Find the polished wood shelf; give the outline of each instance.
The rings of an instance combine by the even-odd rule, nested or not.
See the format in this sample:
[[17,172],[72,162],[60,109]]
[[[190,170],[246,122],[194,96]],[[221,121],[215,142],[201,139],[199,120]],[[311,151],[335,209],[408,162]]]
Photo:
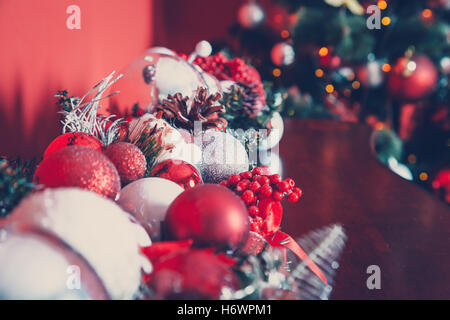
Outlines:
[[[413,183],[403,179],[389,170],[377,160],[370,147],[371,128],[360,124],[346,123],[329,120],[286,120],[284,134],[279,147],[285,177],[292,177],[303,190],[303,195],[298,204],[286,203],[282,226],[283,230],[296,238],[312,230],[334,223],[342,224],[348,236],[347,244],[340,259],[331,299],[450,299],[450,207]],[[369,275],[366,271],[369,265],[378,265],[381,270],[381,290],[369,290],[365,284]]]

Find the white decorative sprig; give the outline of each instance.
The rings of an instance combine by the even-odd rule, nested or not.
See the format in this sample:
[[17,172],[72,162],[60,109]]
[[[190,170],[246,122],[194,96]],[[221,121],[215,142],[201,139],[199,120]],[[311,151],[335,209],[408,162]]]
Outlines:
[[328,299],[331,293],[335,273],[339,266],[338,261],[346,244],[347,236],[342,226],[338,224],[334,224],[311,232],[305,236],[298,240],[298,242],[308,255],[310,259],[316,263],[328,280],[328,285],[326,285],[311,271],[305,261],[300,261],[295,257],[290,258],[291,263],[295,265],[292,269],[291,274],[296,280],[300,291],[300,298],[304,300],[324,300]]
[[[115,70],[111,74],[102,80],[90,90],[81,98],[77,100],[71,111],[61,111],[65,118],[61,121],[63,125],[63,133],[70,132],[83,132],[95,136],[103,142],[106,147],[117,139],[119,127],[125,121],[121,118],[112,121],[115,115],[106,116],[97,115],[97,110],[102,106],[98,105],[100,101],[109,98],[119,92],[117,91],[112,93],[104,97],[101,96],[106,92],[106,90],[122,77],[122,73],[114,78]],[[87,100],[87,98],[94,93],[92,100]]]

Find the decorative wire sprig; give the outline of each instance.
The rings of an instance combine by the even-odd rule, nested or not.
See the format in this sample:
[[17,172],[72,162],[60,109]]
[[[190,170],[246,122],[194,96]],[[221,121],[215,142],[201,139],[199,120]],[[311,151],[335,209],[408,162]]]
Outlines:
[[[342,226],[338,224],[336,224],[316,230],[314,230],[297,241],[307,253],[311,260],[315,262],[325,275],[328,281],[328,285],[323,284],[321,280],[311,272],[306,263],[302,261],[292,268],[291,275],[295,278],[298,285],[301,299],[308,300],[323,300],[328,299],[331,293],[335,273],[339,265],[338,261],[345,246],[347,238],[346,234]],[[294,257],[292,260],[296,260]]]
[[[82,132],[90,134],[98,138],[107,146],[116,140],[120,126],[125,121],[121,118],[111,121],[116,115],[112,115],[107,117],[97,115],[97,110],[102,106],[98,106],[100,101],[109,98],[119,92],[117,91],[103,97],[102,96],[110,86],[122,77],[122,73],[113,79],[115,72],[114,70],[111,74],[102,80],[84,95],[81,99],[75,98],[71,98],[69,102],[73,108],[68,112],[65,107],[61,112],[65,119],[61,121],[63,125],[63,133],[70,132]],[[92,94],[95,96],[90,100],[86,99]],[[62,96],[57,94],[60,98]]]

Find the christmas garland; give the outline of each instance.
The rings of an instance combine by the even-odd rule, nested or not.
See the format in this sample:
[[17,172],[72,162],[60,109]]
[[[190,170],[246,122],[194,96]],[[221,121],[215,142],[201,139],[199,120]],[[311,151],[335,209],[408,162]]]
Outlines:
[[[112,73],[81,98],[69,97],[67,91],[59,91],[56,96],[61,107],[63,131],[47,148],[42,160],[33,173],[33,184],[17,169],[11,168],[5,159],[0,162],[0,185],[2,193],[1,215],[10,214],[1,224],[9,235],[2,252],[25,254],[33,247],[43,246],[49,251],[55,243],[67,243],[96,273],[91,277],[104,285],[102,296],[90,290],[89,284],[81,284],[84,293],[82,297],[124,299],[273,299],[328,298],[333,277],[328,264],[337,259],[345,243],[345,234],[340,226],[325,228],[307,236],[309,247],[304,247],[281,230],[283,209],[281,202],[284,198],[293,203],[298,202],[303,192],[291,178],[284,179],[264,166],[255,166],[249,159],[248,140],[239,141],[231,130],[271,128],[271,116],[280,109],[279,96],[268,87],[264,88],[256,71],[239,59],[229,60],[220,55],[181,59],[171,54],[153,53],[153,57],[163,58],[200,72],[194,65],[200,65],[202,78],[209,77],[233,82],[229,90],[222,88],[216,93],[209,87],[199,87],[188,97],[177,91],[159,98],[155,106],[143,110],[135,103],[128,118],[98,115],[101,101],[116,95],[115,84],[121,77]],[[154,82],[159,71],[157,64],[151,66],[151,75],[147,63],[141,75],[142,81],[152,88],[159,87]],[[0,292],[12,295],[11,288],[3,288],[4,279],[14,273],[14,267],[7,262],[0,267]],[[17,283],[16,290],[24,297],[29,297],[30,292]],[[49,234],[55,238],[50,247],[41,234]],[[68,293],[55,290],[51,293],[58,298]],[[19,246],[12,245],[21,242],[30,244]]]

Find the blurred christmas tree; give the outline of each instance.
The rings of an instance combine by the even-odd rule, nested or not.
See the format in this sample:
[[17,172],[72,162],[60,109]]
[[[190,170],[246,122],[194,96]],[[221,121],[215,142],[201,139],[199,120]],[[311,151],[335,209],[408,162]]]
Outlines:
[[260,71],[263,80],[272,81],[275,87],[285,89],[284,117],[328,118],[364,122],[389,133],[378,135],[384,138],[377,142],[377,150],[382,150],[379,159],[389,165],[389,159],[406,163],[417,182],[431,189],[433,178],[450,166],[450,112],[449,108],[450,40],[450,0],[370,1],[344,0],[274,0],[245,3],[239,10],[236,23],[229,29],[234,40],[226,47],[231,53],[244,57]]

